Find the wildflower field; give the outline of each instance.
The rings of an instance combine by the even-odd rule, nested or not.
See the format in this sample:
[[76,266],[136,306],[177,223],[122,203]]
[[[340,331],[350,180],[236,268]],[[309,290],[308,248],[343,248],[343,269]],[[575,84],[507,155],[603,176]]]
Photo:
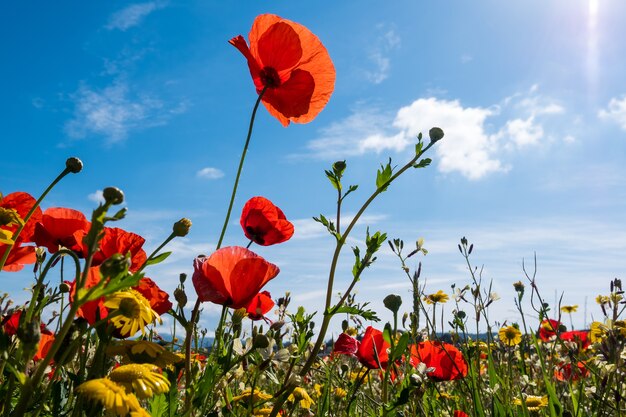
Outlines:
[[[300,233],[287,212],[265,196],[256,195],[238,204],[239,181],[254,182],[254,174],[243,169],[248,155],[255,153],[255,119],[263,111],[283,125],[313,123],[331,101],[338,73],[323,40],[302,24],[267,12],[254,18],[248,36],[235,36],[223,48],[236,48],[252,79],[241,82],[256,93],[231,188],[223,195],[226,217],[216,226],[217,244],[187,261],[193,272],[181,271],[175,289],[167,292],[152,270],[175,255],[176,243],[193,232],[192,219],[180,218],[162,242],[150,242],[124,227],[126,194],[117,187],[103,188],[100,203],[89,213],[59,204],[54,192],[85,172],[82,160],[71,155],[42,193],[37,190],[2,190],[0,197],[0,282],[8,282],[13,275],[32,270],[32,282],[24,283],[26,297],[8,292],[0,296],[0,416],[285,416],[553,416],[626,416],[626,302],[621,279],[610,277],[596,284],[591,322],[580,327],[581,304],[566,304],[562,293],[553,301],[542,292],[537,262],[524,262],[517,277],[505,283],[515,298],[500,299],[475,258],[477,250],[471,240],[462,236],[454,250],[463,263],[464,284],[428,286],[422,266],[429,251],[429,239],[411,235],[399,238],[369,227],[355,234],[355,227],[368,226],[366,214],[374,204],[384,208],[386,195],[401,181],[434,169],[438,148],[451,139],[444,124],[413,132],[409,158],[384,158],[367,188],[349,184],[350,158],[339,158],[321,169],[334,204],[329,214],[314,217],[315,224],[324,232],[331,257],[313,261],[325,264],[323,310],[309,311],[294,301],[292,292],[271,295],[266,284],[283,277],[272,253]],[[385,252],[394,259],[393,273],[408,283],[409,291],[379,293],[382,304],[357,296],[360,286]],[[493,317],[490,311],[498,303],[509,303],[515,318]],[[210,306],[217,306],[219,315],[213,328],[205,328],[202,316]],[[346,215],[345,204],[358,207]],[[239,240],[228,242],[236,232]],[[211,68],[217,78],[220,68]]]

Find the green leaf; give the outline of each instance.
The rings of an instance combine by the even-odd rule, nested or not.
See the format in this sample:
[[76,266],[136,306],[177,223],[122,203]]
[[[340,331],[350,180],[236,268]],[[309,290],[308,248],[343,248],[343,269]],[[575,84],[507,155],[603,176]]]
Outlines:
[[325,173],[327,177],[333,186],[336,190],[341,190],[341,184],[340,180],[333,172],[329,170],[325,170]]
[[382,189],[380,190],[385,192],[389,184],[388,183],[392,176],[391,158],[385,166],[381,165],[381,170],[380,168],[377,172],[376,185],[378,189]]
[[405,352],[408,346],[409,340],[409,333],[405,331],[397,342],[393,350],[391,361],[398,359],[400,359]]
[[158,255],[157,256],[146,261],[146,266],[153,265],[160,263],[166,259],[170,256],[172,252],[165,252]]
[[160,417],[164,415],[168,409],[168,405],[166,397],[163,393],[159,395],[156,395],[149,401],[150,405],[150,412],[152,417]]
[[359,316],[365,319],[365,320],[378,322],[381,320],[377,316],[375,312],[371,310],[366,310],[358,306],[344,306],[346,305],[336,308],[331,308],[327,310],[326,314],[332,314],[332,315],[344,313]]
[[412,166],[415,168],[422,168],[426,167],[430,165],[432,161],[430,158],[426,158],[422,159],[417,163]]
[[416,155],[420,155],[422,153],[423,145],[423,144],[420,140],[415,146],[415,151]]

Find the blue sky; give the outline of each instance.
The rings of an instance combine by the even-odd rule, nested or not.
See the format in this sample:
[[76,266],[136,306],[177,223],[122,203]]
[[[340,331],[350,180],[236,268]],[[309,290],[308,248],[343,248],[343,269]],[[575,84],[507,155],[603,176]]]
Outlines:
[[[145,236],[147,250],[156,247],[169,233],[172,223],[184,216],[194,221],[191,235],[172,244],[173,256],[165,263],[150,270],[148,275],[171,293],[181,271],[191,275],[193,256],[214,250],[256,94],[244,58],[226,41],[239,34],[246,36],[256,15],[271,12],[309,27],[322,40],[337,67],[336,89],[326,109],[311,124],[283,127],[263,109],[259,112],[227,240],[230,245],[246,245],[237,217],[247,198],[262,194],[276,203],[296,225],[296,236],[281,246],[254,249],[281,268],[281,274],[267,286],[275,298],[291,290],[294,304],[314,310],[321,308],[333,241],[310,217],[334,212],[334,192],[322,173],[334,160],[347,159],[346,183],[361,185],[343,208],[352,215],[374,188],[376,168],[390,156],[398,166],[410,158],[416,134],[440,125],[447,134],[432,153],[433,166],[406,174],[368,210],[364,225],[356,230],[349,245],[362,244],[366,225],[411,243],[423,236],[429,254],[421,259],[428,292],[468,284],[470,279],[456,245],[463,235],[475,244],[473,260],[501,298],[490,310],[493,321],[515,320],[512,283],[522,278],[522,259],[529,263],[537,253],[539,286],[549,302],[564,292],[563,303],[582,306],[573,319],[579,328],[601,313],[593,299],[626,269],[626,80],[626,24],[626,4],[617,0],[555,1],[406,2],[383,6],[375,1],[309,2],[69,2],[63,7],[47,3],[16,2],[1,6],[0,128],[4,148],[0,192],[27,191],[36,196],[61,169],[67,156],[79,156],[86,166],[81,174],[67,178],[50,195],[42,207],[70,206],[88,214],[98,201],[98,191],[111,184],[124,190],[129,214],[119,226]],[[383,296],[397,292],[409,307],[409,283],[386,245],[377,262],[359,282],[357,300],[369,302],[382,313]],[[2,289],[24,301],[30,273],[1,274]],[[352,253],[347,247],[336,291],[346,287],[350,274]],[[206,305],[202,321],[210,328],[219,308]]]

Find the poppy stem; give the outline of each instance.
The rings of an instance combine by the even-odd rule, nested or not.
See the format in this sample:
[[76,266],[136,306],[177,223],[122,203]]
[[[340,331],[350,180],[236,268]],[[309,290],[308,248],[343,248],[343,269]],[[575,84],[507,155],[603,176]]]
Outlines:
[[230,217],[240,178],[245,158],[250,141],[254,123],[257,110],[264,94],[269,86],[266,85],[260,93],[256,101],[252,112],[247,136],[241,157],[238,168],[227,212],[220,236],[217,245],[216,250],[220,248],[224,238]]

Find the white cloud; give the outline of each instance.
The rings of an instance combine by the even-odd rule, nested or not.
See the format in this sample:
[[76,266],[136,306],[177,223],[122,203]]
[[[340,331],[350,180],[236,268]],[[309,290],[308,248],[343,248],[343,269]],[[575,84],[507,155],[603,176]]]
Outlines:
[[369,51],[368,56],[369,60],[374,64],[375,69],[366,71],[366,76],[368,80],[375,84],[379,84],[388,78],[391,66],[391,62],[388,56],[389,52],[399,47],[400,43],[400,38],[393,29],[385,30],[384,25],[378,25],[379,31],[384,31],[384,33],[380,34]]
[[224,173],[220,170],[216,168],[210,167],[205,167],[197,172],[196,175],[198,178],[211,179],[218,179],[224,177]]
[[141,23],[144,18],[154,11],[164,7],[166,4],[159,2],[148,2],[144,3],[140,3],[131,5],[114,13],[110,18],[109,21],[105,27],[110,30],[119,29],[117,30],[125,31],[128,29]]
[[100,203],[104,203],[103,191],[101,190],[96,190],[95,192],[88,195],[87,198],[91,201],[100,204]]
[[[551,98],[539,95],[537,86],[533,86],[528,92],[517,93],[504,99],[501,103],[487,107],[464,107],[459,100],[447,100],[434,97],[420,98],[399,109],[395,115],[383,112],[374,106],[358,106],[350,116],[321,130],[321,135],[307,144],[307,148],[317,157],[328,159],[364,154],[370,152],[380,153],[384,151],[401,152],[416,142],[416,135],[421,132],[426,135],[431,127],[438,126],[444,129],[445,137],[436,147],[438,166],[439,171],[444,173],[457,172],[474,181],[494,172],[507,172],[511,167],[502,160],[504,150],[511,151],[538,144],[546,136],[543,123],[547,117],[565,113],[564,107]],[[491,119],[502,120],[497,126]],[[566,136],[565,141],[571,141],[571,136]]]
[[614,122],[618,124],[622,130],[626,130],[626,94],[620,98],[612,98],[608,104],[607,108],[599,110],[598,115],[601,119],[608,120]]
[[536,124],[533,116],[526,119],[519,119],[509,120],[503,129],[499,134],[508,136],[518,147],[522,147],[537,144],[544,134],[542,126]]
[[165,124],[171,115],[179,113],[180,105],[172,109],[167,109],[164,102],[148,94],[132,94],[126,82],[118,80],[109,86],[99,90],[83,84],[72,97],[75,103],[74,118],[66,123],[65,130],[68,135],[73,138],[83,138],[90,134],[106,136],[110,143],[126,139],[130,132]]

